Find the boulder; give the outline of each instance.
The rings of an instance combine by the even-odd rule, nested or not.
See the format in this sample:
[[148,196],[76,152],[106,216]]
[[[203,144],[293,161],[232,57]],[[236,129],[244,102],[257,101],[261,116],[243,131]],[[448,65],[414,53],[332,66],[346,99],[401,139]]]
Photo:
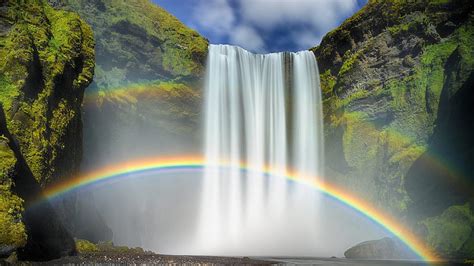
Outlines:
[[378,240],[373,240],[362,242],[350,248],[344,252],[345,257],[351,259],[412,259],[416,257],[414,255],[407,246],[398,240],[393,238],[386,237]]

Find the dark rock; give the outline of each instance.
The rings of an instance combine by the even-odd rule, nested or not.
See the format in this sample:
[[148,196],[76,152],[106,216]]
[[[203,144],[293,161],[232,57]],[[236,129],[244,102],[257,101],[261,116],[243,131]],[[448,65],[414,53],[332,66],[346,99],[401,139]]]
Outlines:
[[0,248],[0,258],[6,258],[10,256],[16,249],[18,247],[11,245],[5,245],[7,246],[1,245]]
[[395,239],[387,237],[379,240],[373,240],[360,243],[355,246],[348,249],[344,254],[346,258],[353,259],[410,259],[415,257],[413,253],[406,247],[406,245]]
[[[0,244],[16,244],[19,259],[46,260],[75,254],[75,242],[64,224],[65,220],[74,209],[74,203],[62,204],[56,211],[48,201],[42,201],[42,189],[54,182],[77,175],[82,155],[82,115],[81,108],[84,90],[90,84],[94,71],[94,43],[92,29],[76,14],[56,11],[47,6],[47,1],[1,1],[0,16],[0,52],[2,56],[2,63],[0,67],[0,77],[2,86],[0,130],[2,136],[2,143],[8,143],[8,149],[3,146],[10,160],[6,163],[2,162],[0,200],[14,206],[7,214],[2,213],[1,229],[8,228],[13,233],[5,238],[0,239]],[[3,86],[10,92],[4,94]]]
[[12,252],[14,253],[11,253],[9,257],[6,260],[5,258],[5,262],[9,263],[10,264],[18,264],[18,257],[16,252]]
[[[13,191],[25,201],[25,210],[22,216],[22,220],[25,225],[27,233],[27,242],[25,246],[18,248],[18,257],[21,259],[38,260],[48,260],[70,255],[74,255],[76,252],[74,240],[59,219],[51,205],[48,201],[37,202],[39,199],[43,198],[42,191],[21,152],[20,148],[9,131],[6,126],[5,116],[3,112],[3,107],[0,103],[0,134],[8,139],[8,143],[16,158],[17,162],[14,169],[15,173],[13,180],[15,184]],[[13,250],[7,247],[5,254],[13,252]]]
[[448,22],[443,23],[438,26],[437,30],[440,36],[444,38],[445,37],[451,34],[457,27],[457,25],[450,21],[446,21]]

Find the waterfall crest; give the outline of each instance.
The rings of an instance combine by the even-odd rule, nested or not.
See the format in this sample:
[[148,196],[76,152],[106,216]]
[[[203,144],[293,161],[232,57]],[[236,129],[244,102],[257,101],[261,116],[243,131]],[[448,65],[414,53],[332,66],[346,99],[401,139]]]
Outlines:
[[[203,248],[202,253],[230,255],[270,255],[274,254],[305,255],[315,249],[318,212],[319,199],[316,192],[288,181],[283,177],[288,170],[314,178],[321,178],[323,161],[323,134],[321,93],[316,58],[312,52],[253,54],[241,48],[227,45],[210,45],[208,57],[205,96],[205,150],[206,166],[202,190],[201,215],[199,226],[199,239]],[[265,168],[281,173],[280,177],[264,175]],[[292,241],[308,243],[304,249],[300,245],[292,252]],[[241,162],[251,170],[240,171]],[[230,167],[217,167],[224,160]]]

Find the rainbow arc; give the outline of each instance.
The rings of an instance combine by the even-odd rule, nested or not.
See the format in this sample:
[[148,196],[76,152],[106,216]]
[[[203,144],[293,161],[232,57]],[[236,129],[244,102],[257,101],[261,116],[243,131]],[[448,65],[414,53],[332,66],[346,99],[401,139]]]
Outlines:
[[[318,182],[317,179],[308,177],[298,173],[288,172],[282,173],[270,168],[260,169],[256,169],[250,165],[241,164],[239,165],[231,165],[226,162],[220,162],[219,167],[233,167],[238,168],[242,171],[259,171],[270,177],[279,178],[284,178],[318,190],[322,193],[344,204],[361,213],[386,229],[402,241],[415,253],[422,259],[426,261],[435,261],[439,259],[436,255],[427,245],[402,223],[393,217],[376,208],[368,202],[333,184],[326,182]],[[205,167],[204,159],[200,157],[176,157],[172,158],[148,158],[107,166],[61,182],[52,185],[45,189],[44,194],[44,199],[52,199],[58,197],[71,191],[86,187],[95,183],[109,181],[136,176],[143,176],[143,174],[154,173],[180,172],[191,171],[202,171]]]

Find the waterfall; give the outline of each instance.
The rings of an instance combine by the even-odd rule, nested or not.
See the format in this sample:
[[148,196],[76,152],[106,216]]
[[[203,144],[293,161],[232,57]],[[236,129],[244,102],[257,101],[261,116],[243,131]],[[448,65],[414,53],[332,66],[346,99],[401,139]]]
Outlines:
[[[202,247],[201,253],[232,255],[306,255],[315,249],[319,200],[316,192],[286,180],[284,176],[288,170],[313,178],[322,177],[323,153],[322,108],[318,69],[316,59],[312,52],[253,54],[241,48],[227,45],[210,45],[208,57],[205,96],[205,151],[206,164],[202,190],[201,215],[199,223],[199,240]],[[268,169],[282,176],[269,176],[264,173]],[[242,163],[246,165],[247,171],[241,171],[240,167]],[[223,161],[227,167],[220,167]]]

